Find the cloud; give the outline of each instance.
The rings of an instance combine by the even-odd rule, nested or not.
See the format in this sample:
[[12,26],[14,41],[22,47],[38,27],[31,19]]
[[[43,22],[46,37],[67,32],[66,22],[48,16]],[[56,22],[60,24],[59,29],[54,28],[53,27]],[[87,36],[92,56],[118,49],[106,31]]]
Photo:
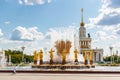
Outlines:
[[119,24],[120,20],[120,8],[115,9],[107,8],[105,9],[101,9],[101,11],[99,15],[95,18],[91,18],[89,19],[90,23],[90,24],[95,25],[105,26],[108,25],[108,26],[112,25]]
[[114,43],[112,46],[119,49],[120,47],[120,42],[116,42],[118,43]]
[[89,18],[89,23],[85,26],[89,29],[97,31],[94,33],[96,33],[95,36],[96,40],[93,39],[93,44],[94,46],[98,46],[104,49],[104,55],[109,54],[107,50],[108,49],[110,44],[113,45],[114,45],[114,44],[119,42],[120,30],[120,0],[100,0],[102,1],[102,5],[100,9],[99,8],[99,12],[98,16],[97,16],[94,18]]
[[10,21],[8,21],[4,22],[5,25],[9,25],[10,23]]
[[112,26],[120,24],[120,0],[102,0],[102,4],[103,3],[100,9],[99,10],[99,15],[97,17],[93,18],[89,18],[89,22],[91,22],[87,25],[90,26],[90,28],[95,28],[97,26],[102,26],[100,27],[104,26],[102,27],[107,26]]
[[22,0],[18,0],[19,5],[20,4],[23,4],[23,1]]
[[53,0],[48,0],[48,3],[51,3],[52,1]]
[[[67,40],[71,41],[72,44],[70,45],[72,45],[71,50],[71,52],[72,50],[73,52],[75,45],[77,49],[79,46],[79,41],[78,37],[79,39],[78,32],[78,27],[74,26],[67,26],[69,27],[64,27],[50,28],[48,32],[45,34],[45,39],[48,41],[46,41],[48,46],[50,46],[50,48],[56,48],[54,46],[56,41],[62,40],[67,41]],[[76,34],[76,37],[73,36]],[[44,41],[45,43],[45,40]]]
[[71,40],[71,37],[74,36],[74,35],[76,31],[76,27],[74,26],[70,26],[68,27],[53,28],[50,28],[48,32],[46,33],[45,38],[47,39],[51,39],[52,41],[63,40]]
[[53,1],[51,0],[18,0],[19,5],[20,4],[30,5],[34,5],[37,4],[41,5],[47,3],[51,3]]
[[3,33],[1,29],[0,30],[0,37],[3,36]]
[[26,28],[24,27],[19,26],[13,30],[11,36],[11,40],[17,40],[30,41],[43,39],[43,34],[41,32],[37,31],[37,27]]
[[114,8],[120,7],[120,0],[102,0],[104,4],[103,7],[107,7]]
[[120,24],[112,26],[106,26],[102,29],[104,30],[107,31],[111,31],[110,32],[115,35],[120,35]]
[[32,41],[30,42],[26,41],[28,42],[20,41],[11,40],[4,38],[0,38],[0,45],[1,43],[0,48],[1,48],[5,50],[8,49],[17,50],[21,50],[21,47],[24,46],[25,48],[24,53],[26,54],[30,54],[28,55],[33,54],[33,51],[41,47],[35,45],[37,44],[35,43],[40,44],[36,41]]
[[21,50],[21,46],[25,46],[26,47],[25,49],[25,53],[30,54],[32,54],[34,50],[38,50],[43,49],[44,51],[44,48],[47,48],[47,51],[51,49],[49,48],[54,48],[52,49],[56,50],[54,46],[55,45],[55,41],[60,40],[70,40],[72,42],[72,46],[71,51],[73,51],[74,45],[74,33],[76,33],[76,28],[75,26],[63,27],[50,28],[45,34],[44,36],[41,32],[40,33],[37,29],[37,27],[26,28],[21,26],[19,26],[15,28],[12,32],[10,39],[8,39],[4,38],[0,39],[0,45],[1,43],[0,47],[7,49],[16,49]]
[[101,14],[95,19],[97,22],[96,24],[99,25],[104,25],[102,26],[108,25],[108,26],[112,25],[119,24],[120,20],[120,8],[116,9],[108,9],[108,12],[106,12],[103,10]]
[[102,31],[98,31],[97,30],[96,35],[100,40],[105,41],[106,41],[110,40],[108,41],[113,40],[118,38],[116,36],[111,34],[112,35],[108,35],[106,32]]

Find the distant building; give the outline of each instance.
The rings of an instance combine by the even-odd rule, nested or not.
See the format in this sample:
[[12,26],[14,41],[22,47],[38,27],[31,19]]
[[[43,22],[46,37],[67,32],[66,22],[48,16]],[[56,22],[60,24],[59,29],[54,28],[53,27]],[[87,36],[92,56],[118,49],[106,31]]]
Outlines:
[[1,50],[0,53],[0,67],[4,67],[6,65],[6,61],[5,54],[3,50]]
[[[85,24],[83,21],[83,9],[80,11],[82,11],[82,15],[81,20],[79,31],[79,41],[80,53],[84,55],[82,56],[84,56],[85,51],[93,51],[93,62],[98,62],[103,61],[103,49],[96,49],[98,48],[94,49],[91,49],[91,45],[92,37],[91,39],[90,34],[89,32],[87,38],[86,35],[86,30],[85,26],[84,28]],[[89,57],[89,54],[88,55]]]
[[98,62],[103,61],[103,49],[93,49],[93,60],[94,62]]

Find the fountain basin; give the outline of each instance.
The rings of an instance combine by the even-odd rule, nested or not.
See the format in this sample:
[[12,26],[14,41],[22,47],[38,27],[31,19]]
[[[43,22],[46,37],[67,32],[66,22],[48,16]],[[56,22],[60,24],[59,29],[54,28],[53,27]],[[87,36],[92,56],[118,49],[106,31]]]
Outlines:
[[94,68],[96,66],[94,65],[89,65],[77,64],[78,65],[74,64],[63,64],[65,65],[57,64],[51,64],[53,65],[47,64],[44,64],[40,65],[32,65],[32,68],[45,69],[83,69]]

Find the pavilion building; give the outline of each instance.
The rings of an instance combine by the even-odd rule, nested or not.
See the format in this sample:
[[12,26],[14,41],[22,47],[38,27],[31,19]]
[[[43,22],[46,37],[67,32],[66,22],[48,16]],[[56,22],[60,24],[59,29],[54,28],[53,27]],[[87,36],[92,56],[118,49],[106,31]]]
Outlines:
[[[85,51],[91,51],[92,51],[93,58],[92,56],[93,60],[93,62],[99,62],[103,61],[103,49],[99,49],[95,48],[97,49],[93,49],[92,50],[91,45],[92,37],[91,39],[90,34],[89,32],[87,37],[86,35],[86,31],[85,24],[83,20],[83,8],[81,11],[82,13],[80,25],[79,32],[79,44],[80,50],[79,48],[81,55],[82,53],[84,57],[85,53]],[[89,55],[90,57],[90,53],[88,52],[87,57],[88,55],[88,58],[90,58]],[[89,59],[87,59],[89,60],[91,59]]]

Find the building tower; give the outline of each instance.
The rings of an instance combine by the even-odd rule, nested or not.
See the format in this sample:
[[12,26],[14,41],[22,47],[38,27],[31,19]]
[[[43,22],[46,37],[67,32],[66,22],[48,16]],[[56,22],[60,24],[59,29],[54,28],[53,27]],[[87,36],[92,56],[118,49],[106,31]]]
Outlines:
[[93,64],[91,63],[96,62],[103,61],[103,49],[91,49],[91,42],[92,40],[89,33],[88,32],[88,36],[86,36],[86,30],[84,20],[83,11],[84,11],[82,7],[81,12],[81,19],[79,31],[79,51],[82,55],[83,54],[85,60],[85,64],[89,64],[87,63]]
[[81,10],[82,15],[81,13],[81,19],[79,31],[79,38],[86,38],[86,28],[84,27],[83,16],[83,7]]
[[81,19],[79,31],[79,41],[80,49],[80,53],[84,53],[85,50],[90,50],[91,48],[91,41],[90,34],[88,32],[88,37],[86,37],[86,28],[83,26],[85,26],[83,14],[83,7],[81,10]]

